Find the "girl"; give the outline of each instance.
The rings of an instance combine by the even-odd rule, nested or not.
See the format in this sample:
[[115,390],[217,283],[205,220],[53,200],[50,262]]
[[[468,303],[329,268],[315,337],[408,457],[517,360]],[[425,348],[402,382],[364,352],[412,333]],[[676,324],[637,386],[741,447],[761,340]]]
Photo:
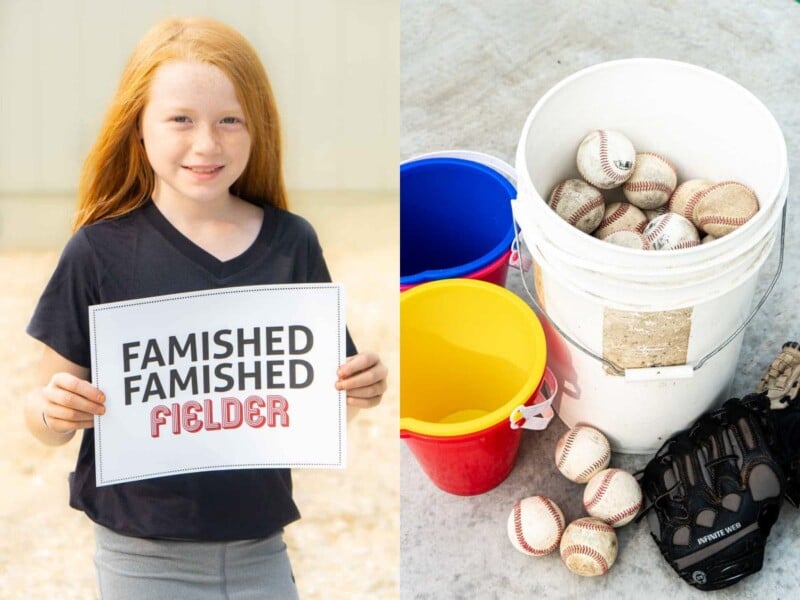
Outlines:
[[[288,212],[282,175],[277,109],[264,68],[247,40],[229,27],[209,19],[170,19],[157,24],[139,43],[128,63],[99,136],[82,169],[75,229],[28,325],[28,333],[45,344],[39,384],[26,401],[26,425],[45,445],[65,444],[80,428],[84,432],[75,471],[70,475],[70,504],[94,521],[97,544],[95,560],[101,594],[105,598],[291,598],[297,595],[281,529],[300,516],[292,499],[290,471],[282,469],[216,471],[158,478],[96,488],[92,418],[104,414],[104,394],[91,385],[87,309],[89,305],[158,295],[231,286],[331,281],[315,232],[306,221]],[[348,336],[348,360],[339,368],[336,389],[345,390],[349,409],[377,406],[386,388],[386,368],[375,353],[356,351]]]

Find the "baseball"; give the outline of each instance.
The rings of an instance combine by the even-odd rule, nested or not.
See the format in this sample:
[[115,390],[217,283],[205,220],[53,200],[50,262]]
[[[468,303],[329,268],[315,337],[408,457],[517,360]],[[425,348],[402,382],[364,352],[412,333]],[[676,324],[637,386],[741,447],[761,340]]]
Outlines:
[[677,181],[677,176],[675,168],[666,158],[659,154],[650,152],[636,153],[635,166],[631,175],[623,186],[623,193],[630,203],[642,209],[654,209],[666,204],[676,187]]
[[571,225],[587,233],[591,233],[597,226],[603,217],[605,204],[604,199],[600,191],[585,182],[578,179],[571,179],[559,183],[554,189],[550,197],[548,204],[554,211]]
[[716,240],[718,238],[710,234],[706,234],[701,240],[701,245],[709,243]]
[[605,574],[613,564],[617,556],[618,549],[617,538],[614,528],[598,519],[590,517],[584,517],[576,520],[569,524],[563,534],[560,545],[560,552],[562,560],[569,570],[581,576],[595,576]]
[[669,211],[676,213],[691,221],[697,227],[697,221],[695,217],[695,210],[697,203],[705,191],[713,185],[713,182],[705,179],[691,179],[682,183],[676,188],[669,201],[668,206]]
[[648,224],[643,233],[648,240],[653,250],[673,250],[693,247],[699,244],[699,234],[694,225],[687,219],[675,213],[670,212],[655,219]]
[[751,219],[759,209],[759,204],[756,195],[752,189],[741,183],[733,181],[725,181],[716,184],[707,189],[698,202],[695,211],[698,228],[718,238],[730,233]]
[[622,185],[631,175],[634,169],[636,158],[636,152],[629,139],[617,131],[600,129],[590,132],[582,141],[579,146],[576,159],[578,171],[585,180],[597,188],[610,189]]
[[647,218],[641,210],[635,206],[627,202],[613,202],[605,206],[604,214],[596,229],[594,230],[593,235],[599,239],[604,239],[613,233],[619,231],[633,231],[641,233],[644,229],[648,222]]
[[624,247],[643,250],[650,250],[651,248],[649,241],[645,238],[643,234],[636,231],[631,231],[623,230],[621,231],[617,231],[603,238],[603,241]]
[[508,519],[507,528],[509,538],[513,546],[519,551],[525,554],[535,556],[543,556],[552,552],[558,547],[565,525],[563,513],[557,505],[547,497],[538,495],[522,499],[515,504]]
[[585,487],[583,497],[583,504],[588,514],[605,522],[615,527],[620,527],[630,522],[642,507],[642,493],[637,481],[631,474],[626,471],[615,468],[610,468],[595,474]]
[[563,434],[556,444],[555,457],[556,466],[563,475],[572,481],[578,483],[586,483],[597,472],[606,468],[610,461],[611,452],[610,445],[607,439],[601,432],[594,428],[586,425],[577,425]]

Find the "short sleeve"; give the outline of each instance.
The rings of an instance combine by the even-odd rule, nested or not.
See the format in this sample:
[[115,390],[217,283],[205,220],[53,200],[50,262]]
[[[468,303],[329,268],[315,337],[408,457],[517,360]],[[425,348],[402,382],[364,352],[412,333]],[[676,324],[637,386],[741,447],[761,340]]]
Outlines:
[[[331,282],[331,277],[326,263],[316,233],[309,224],[308,249],[308,282]],[[346,330],[346,356],[350,357],[357,354],[357,349],[350,335],[349,330]]]
[[80,230],[68,242],[63,251],[56,268],[42,294],[26,329],[27,333],[51,348],[64,357],[77,364],[88,368],[90,364],[89,324],[88,309],[90,305],[99,303],[99,283],[92,248],[84,231]]

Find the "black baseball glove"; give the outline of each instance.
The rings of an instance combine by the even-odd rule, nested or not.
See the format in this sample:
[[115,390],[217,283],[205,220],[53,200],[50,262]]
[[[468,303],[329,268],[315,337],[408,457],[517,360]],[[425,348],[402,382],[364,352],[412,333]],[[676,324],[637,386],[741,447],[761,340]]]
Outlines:
[[783,471],[773,452],[776,443],[767,394],[753,395],[730,400],[721,408],[703,415],[688,429],[676,434],[668,440],[640,474],[640,483],[647,502],[644,514],[648,515],[652,535],[669,564],[684,580],[701,590],[712,590],[726,587],[759,570],[762,566],[765,543],[771,528],[779,513],[785,484]]
[[772,408],[771,417],[776,434],[776,444],[774,452],[784,471],[786,479],[786,499],[796,507],[800,506],[800,344],[791,341],[785,343],[771,363],[756,387],[756,391],[764,394],[769,398]]

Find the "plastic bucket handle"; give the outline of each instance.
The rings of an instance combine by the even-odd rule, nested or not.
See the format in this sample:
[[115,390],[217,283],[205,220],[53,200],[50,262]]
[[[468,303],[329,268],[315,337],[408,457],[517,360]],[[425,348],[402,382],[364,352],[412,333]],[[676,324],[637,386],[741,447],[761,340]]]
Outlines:
[[[542,385],[539,389],[536,396],[537,400],[531,405],[520,405],[513,410],[509,418],[510,427],[515,430],[521,428],[530,430],[541,431],[547,428],[554,415],[551,405],[558,391],[557,381],[553,373],[546,366]],[[546,388],[548,394],[546,398],[542,393],[542,388]]]

